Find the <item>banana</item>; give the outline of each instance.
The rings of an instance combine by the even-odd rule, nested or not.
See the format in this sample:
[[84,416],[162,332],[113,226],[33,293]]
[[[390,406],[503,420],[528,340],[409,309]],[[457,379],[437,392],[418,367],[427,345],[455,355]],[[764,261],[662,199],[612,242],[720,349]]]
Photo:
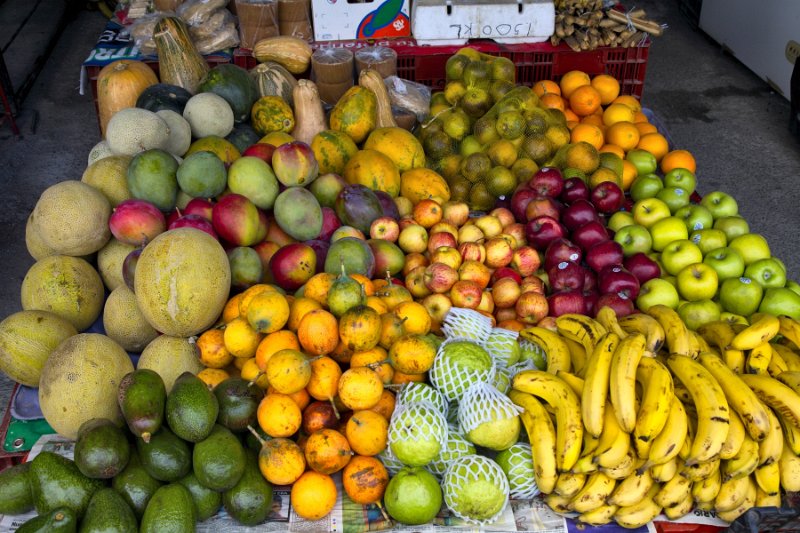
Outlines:
[[601,526],[610,523],[613,519],[614,515],[618,509],[618,506],[614,505],[601,505],[601,506],[591,511],[580,514],[577,518],[580,523],[595,526]]
[[599,340],[588,361],[586,368],[584,385],[581,397],[581,407],[582,417],[586,431],[597,438],[601,435],[603,428],[604,413],[609,387],[609,376],[612,358],[621,339],[617,334],[609,332],[603,335]]
[[668,519],[675,520],[681,518],[690,512],[694,507],[694,501],[690,493],[689,495],[672,507],[664,507],[663,512]]
[[520,331],[520,336],[525,339],[541,347],[547,353],[547,372],[554,373],[560,369],[568,373],[571,369],[571,361],[569,349],[562,337],[557,333],[542,327],[533,326]]
[[787,370],[793,372],[800,372],[800,354],[799,354],[789,347],[778,343],[772,343],[773,350],[778,353],[787,365]]
[[626,433],[630,433],[634,430],[636,422],[635,392],[636,386],[636,370],[644,354],[645,346],[645,336],[636,333],[628,336],[624,339],[620,340],[612,356],[608,384],[611,402],[620,426]]
[[531,394],[544,400],[556,411],[556,456],[558,471],[562,472],[570,470],[580,456],[583,434],[583,424],[581,418],[581,411],[578,397],[564,381],[553,375],[544,371],[532,370],[524,370],[512,378],[512,388],[518,391]]
[[786,422],[781,416],[778,416],[782,427],[785,440],[784,446],[789,446],[790,450],[796,455],[800,455],[800,429],[791,424]]
[[747,318],[741,315],[729,312],[723,311],[720,315],[720,319],[726,322],[732,326],[737,325],[748,326],[749,322]]
[[784,434],[781,427],[779,419],[771,409],[766,409],[770,418],[770,430],[764,440],[759,443],[759,466],[768,465],[778,460],[782,452],[784,441]]
[[[682,402],[686,404],[692,404],[692,400],[691,395],[687,389],[679,382],[673,382],[673,387],[674,395]],[[666,363],[666,358],[662,362]]]
[[582,395],[585,383],[584,379],[576,375],[562,370],[558,370],[555,375],[564,381],[573,391],[580,399]]
[[672,376],[667,368],[655,358],[643,357],[640,361],[636,370],[636,380],[642,385],[643,397],[637,414],[633,434],[635,446],[639,457],[648,457],[652,440],[662,432],[669,416],[672,401],[674,397]]
[[698,424],[689,458],[685,461],[688,465],[709,461],[718,455],[726,438],[729,424],[729,412],[728,403],[722,389],[711,373],[700,363],[688,357],[677,355],[671,355],[668,360],[668,365],[677,378],[681,380],[691,393],[698,416]]
[[645,470],[641,474],[636,473],[620,481],[607,501],[609,505],[629,506],[634,504],[641,500],[655,483],[649,470]]
[[733,458],[723,462],[721,469],[723,482],[735,478],[739,478],[748,476],[758,467],[759,459],[759,444],[749,437],[746,435],[738,454]]
[[657,354],[665,343],[666,337],[665,331],[659,322],[649,315],[642,313],[634,313],[618,319],[618,322],[623,331],[629,334],[634,333],[639,333],[644,335],[646,339],[646,349],[651,354]]
[[589,475],[584,485],[581,489],[571,500],[569,504],[570,510],[579,513],[587,512],[595,509],[605,504],[606,500],[612,492],[616,485],[616,481],[602,472],[596,472]]
[[628,333],[620,326],[616,312],[610,306],[604,306],[596,313],[595,318],[608,332],[613,333],[621,339],[627,336]]
[[678,453],[678,459],[685,461],[690,455],[694,441],[697,427],[697,415],[693,403],[690,403],[685,407],[687,415],[687,433],[682,446]]
[[778,380],[788,386],[798,394],[800,394],[800,371],[788,371],[782,373],[775,378]]
[[611,406],[608,404],[604,412],[604,426],[597,449],[595,450],[593,462],[599,466],[604,467],[613,467],[619,464],[626,456],[630,448],[630,435],[621,429]]
[[573,467],[570,472],[576,474],[589,474],[595,472],[599,470],[599,466],[595,463],[593,455],[589,454],[590,455],[582,455],[578,460]]
[[695,501],[695,506],[696,510],[710,512],[714,511],[714,502],[712,501],[709,502]]
[[582,489],[585,484],[588,476],[584,474],[575,474],[567,472],[559,474],[554,490],[554,493],[567,498],[572,498]]
[[741,447],[745,437],[746,431],[740,417],[735,411],[731,410],[730,415],[730,423],[727,437],[720,452],[720,459],[726,460],[733,458],[737,454]]
[[561,514],[566,514],[570,512],[569,506],[571,499],[558,495],[554,493],[550,493],[545,496],[544,500],[547,505],[554,511]]
[[695,331],[689,329],[688,333],[690,344],[690,349],[692,353],[697,354],[703,351],[710,351],[711,348],[705,340]]
[[780,352],[773,347],[776,346],[772,343],[766,343],[771,353],[770,361],[767,368],[767,372],[771,377],[776,377],[782,373],[789,371],[788,363],[784,359]]
[[678,460],[676,457],[665,463],[655,465],[650,468],[651,474],[655,482],[663,483],[667,482],[677,475],[678,469]]
[[581,457],[588,455],[592,455],[594,451],[598,448],[600,440],[599,437],[595,437],[591,435],[588,431],[584,431],[583,440],[583,444],[581,452]]
[[785,491],[790,492],[795,492],[800,491],[800,456],[793,453],[789,448],[788,444],[785,444],[782,454],[778,462],[780,471],[780,482]]
[[733,509],[728,511],[717,511],[717,517],[728,522],[732,522],[749,509],[755,505],[757,494],[757,485],[749,476],[747,479],[747,485],[745,488],[745,497],[739,505]]
[[741,378],[755,393],[758,398],[782,416],[786,422],[800,428],[800,396],[788,386],[778,380],[767,375],[742,375]]
[[722,482],[719,492],[715,501],[715,511],[720,512],[731,511],[740,505],[744,501],[750,483],[756,484],[752,480],[751,476],[744,476]]
[[686,497],[691,495],[692,481],[680,475],[676,475],[669,481],[662,485],[659,491],[653,498],[655,503],[662,507],[671,507],[676,505]]
[[756,507],[782,507],[781,497],[780,493],[772,494],[768,494],[762,490],[760,486],[757,489],[755,504]]
[[679,472],[679,474],[691,481],[694,482],[700,481],[713,475],[713,473],[719,471],[720,466],[720,462],[719,458],[705,463],[700,463],[692,465],[685,465]]
[[624,479],[634,474],[639,463],[633,450],[630,448],[628,454],[617,464],[612,467],[601,467],[600,470],[610,477],[617,480]]
[[760,314],[754,321],[752,316],[750,325],[746,327],[735,335],[730,344],[732,348],[740,350],[751,350],[760,344],[768,342],[772,339],[779,333],[781,324],[778,318],[770,314]]
[[640,501],[630,506],[620,507],[615,514],[614,518],[618,525],[630,529],[634,529],[649,523],[661,512],[662,508],[653,499],[660,489],[659,485],[655,484]]
[[556,446],[557,438],[555,429],[549,415],[540,402],[535,396],[512,390],[507,394],[513,402],[525,410],[519,415],[526,430],[531,446],[534,470],[534,477],[540,491],[545,494],[551,493],[557,481]]
[[730,347],[730,343],[736,335],[730,324],[726,321],[722,320],[717,320],[700,326],[697,331],[711,346],[715,347],[723,360],[733,371],[741,374],[744,370],[745,355],[741,350],[735,350]]
[[754,471],[753,476],[759,487],[768,495],[777,495],[780,491],[780,466],[777,462],[772,463],[760,466]]
[[687,436],[688,428],[688,419],[682,403],[677,398],[673,397],[670,406],[670,411],[663,429],[652,441],[649,451],[648,460],[642,468],[647,468],[657,464],[662,464],[672,459],[677,456]]
[[772,350],[769,342],[763,342],[750,350],[746,358],[746,372],[752,374],[768,374],[768,370],[772,357]]
[[[602,335],[606,333],[606,329],[597,321],[587,316],[568,313],[560,316],[556,318],[556,327],[558,332],[563,336],[583,346],[587,359],[593,351],[595,346]],[[580,374],[584,366],[578,367],[575,364],[576,368],[576,373]]]
[[582,344],[570,338],[564,337],[564,340],[568,347],[570,354],[573,371],[577,376],[582,377],[584,376],[585,368],[589,355]]
[[718,495],[721,484],[721,474],[720,469],[718,469],[705,479],[694,482],[692,488],[692,497],[699,502],[713,502]]
[[665,331],[666,345],[669,353],[688,356],[695,357],[696,353],[692,351],[688,330],[685,324],[675,310],[664,305],[659,304],[650,307],[645,312],[657,320]]
[[800,322],[788,316],[783,315],[778,317],[779,329],[779,333],[785,338],[792,342],[796,348],[800,348]]
[[763,440],[769,430],[769,418],[765,408],[756,395],[745,383],[742,376],[737,375],[718,357],[712,354],[700,354],[698,360],[711,374],[722,388],[729,403],[730,408],[740,415],[742,421],[750,436],[757,441]]

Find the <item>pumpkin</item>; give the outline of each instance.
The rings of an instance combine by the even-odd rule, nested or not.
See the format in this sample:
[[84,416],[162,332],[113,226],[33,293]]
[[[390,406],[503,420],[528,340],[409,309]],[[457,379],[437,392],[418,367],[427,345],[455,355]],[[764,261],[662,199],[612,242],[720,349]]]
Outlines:
[[277,96],[265,96],[258,99],[251,108],[251,123],[256,132],[262,135],[277,131],[287,133],[291,132],[295,126],[295,119],[291,107],[281,98]]
[[347,134],[332,130],[325,130],[318,133],[312,140],[311,147],[319,166],[320,175],[331,173],[341,175],[349,159],[358,152],[358,148],[351,138]]
[[376,127],[380,128],[397,126],[392,111],[389,95],[382,77],[376,70],[372,69],[361,70],[359,77],[359,85],[367,88],[375,94],[377,103],[376,120]]
[[284,67],[276,62],[269,61],[258,65],[249,72],[256,84],[258,94],[260,97],[267,96],[277,96],[281,97],[292,106],[294,105],[293,96],[293,91],[298,83],[297,79]]
[[377,114],[377,99],[374,92],[364,87],[358,86],[353,86],[343,95],[334,107],[330,115],[330,125],[331,129],[345,133],[351,137],[355,143],[361,143],[376,126]]
[[394,197],[398,196],[401,182],[400,173],[397,167],[391,159],[379,151],[366,149],[358,152],[350,158],[343,171],[343,177],[348,184],[361,184],[373,190],[380,190]]
[[450,190],[448,185],[444,178],[434,171],[427,168],[422,167],[409,170],[402,173],[401,178],[401,185],[400,192],[401,196],[408,198],[414,205],[423,199],[430,198],[442,204],[450,199]]
[[410,132],[399,127],[388,127],[375,129],[365,141],[364,148],[378,151],[390,158],[395,164],[400,172],[424,166],[426,161],[423,147],[419,140]]
[[192,95],[197,92],[201,81],[209,71],[209,67],[206,61],[197,50],[187,30],[185,23],[179,17],[170,16],[161,18],[154,28],[153,37],[156,44],[161,82],[182,87]]
[[304,72],[308,69],[313,51],[309,43],[299,38],[287,36],[278,36],[259,40],[253,47],[253,55],[259,63],[270,61],[276,62],[282,65],[290,72],[294,74],[300,74]]
[[147,87],[157,84],[158,80],[153,70],[143,62],[135,60],[117,60],[103,67],[98,76],[97,83],[98,110],[101,132],[105,136],[106,127],[112,115],[121,109],[135,106],[140,95]]
[[314,137],[320,132],[326,129],[326,120],[316,84],[312,81],[303,79],[299,81],[294,90],[295,127],[292,134],[295,139],[310,145]]

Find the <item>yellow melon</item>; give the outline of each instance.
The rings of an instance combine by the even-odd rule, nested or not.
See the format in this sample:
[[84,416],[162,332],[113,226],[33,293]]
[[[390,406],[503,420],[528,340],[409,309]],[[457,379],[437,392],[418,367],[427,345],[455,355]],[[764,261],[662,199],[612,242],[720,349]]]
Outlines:
[[180,337],[195,336],[213,325],[222,312],[229,295],[231,276],[229,261],[221,244],[207,233],[193,228],[181,228],[168,231],[159,235],[144,248],[137,263],[134,290],[139,308],[148,322],[156,329],[165,334]]
[[51,352],[42,370],[39,385],[39,401],[45,419],[58,433],[70,439],[76,439],[78,430],[83,423],[94,418],[106,418],[122,426],[123,420],[117,401],[119,383],[126,374],[134,370],[133,364],[124,349],[107,336],[94,333],[85,333],[69,337]]
[[154,339],[158,336],[158,332],[147,322],[137,305],[135,294],[124,284],[114,289],[107,298],[104,308],[103,317],[103,325],[107,335],[122,346],[126,351],[139,353]]
[[361,150],[351,157],[344,168],[343,177],[350,184],[358,184],[363,185],[373,190],[381,190],[393,197],[397,196],[400,190],[400,174],[396,165],[389,157],[376,150]]
[[136,369],[146,368],[154,371],[159,374],[164,382],[167,392],[171,391],[174,381],[185,372],[198,373],[204,368],[199,359],[199,351],[194,343],[184,338],[161,335],[149,343],[142,352]]
[[99,160],[89,165],[84,172],[82,176],[81,181],[93,187],[103,193],[109,201],[112,207],[116,207],[119,203],[132,197],[128,188],[127,181],[127,170],[132,157],[127,155],[114,155]]
[[426,159],[423,147],[419,140],[409,131],[399,127],[387,127],[374,130],[367,138],[364,145],[365,149],[375,150],[384,154],[394,162],[400,172],[404,172],[413,168],[424,167]]
[[26,223],[25,232],[25,242],[28,253],[37,261],[46,257],[56,254],[54,250],[45,244],[32,223],[32,216],[29,215]]
[[124,243],[112,237],[109,241],[97,254],[97,268],[106,287],[112,291],[121,285],[124,285],[123,270],[123,264],[125,259],[129,253],[136,249],[136,246]]

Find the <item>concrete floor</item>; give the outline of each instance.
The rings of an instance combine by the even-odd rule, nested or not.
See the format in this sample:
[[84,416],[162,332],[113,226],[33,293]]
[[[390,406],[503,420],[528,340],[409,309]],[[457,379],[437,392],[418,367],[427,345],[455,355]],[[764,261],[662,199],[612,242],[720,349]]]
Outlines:
[[[752,231],[766,235],[774,255],[786,262],[791,278],[800,280],[800,242],[797,179],[800,174],[800,144],[788,131],[789,103],[703,33],[694,29],[680,13],[678,0],[636,0],[636,7],[645,9],[649,17],[670,26],[651,46],[642,103],[659,117],[677,147],[691,150],[698,162],[699,192],[703,194],[722,189],[738,199],[741,213],[750,223]],[[7,124],[0,124],[0,186],[7,206],[0,213],[0,319],[20,309],[19,286],[32,262],[24,245],[24,223],[43,189],[58,181],[81,178],[90,148],[100,139],[91,95],[78,95],[79,68],[106,22],[99,13],[82,11],[67,27],[23,105],[18,119],[23,135],[13,138]],[[0,47],[16,13],[13,8],[28,2],[0,2]],[[18,74],[30,61],[31,54],[24,49],[4,55],[10,71]],[[12,384],[5,376],[0,377],[0,414],[5,412]],[[62,9],[64,0],[43,0],[48,3]],[[38,23],[52,25],[52,20]]]

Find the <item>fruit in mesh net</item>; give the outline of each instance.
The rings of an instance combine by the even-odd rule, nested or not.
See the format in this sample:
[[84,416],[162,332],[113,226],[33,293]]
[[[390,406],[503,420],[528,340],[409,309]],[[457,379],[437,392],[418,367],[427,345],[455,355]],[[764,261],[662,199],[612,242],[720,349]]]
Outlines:
[[534,496],[539,492],[534,479],[534,468],[532,458],[532,454],[530,445],[526,443],[516,443],[507,449],[500,452],[496,455],[495,460],[506,475],[509,482],[510,492],[511,498],[529,498]]
[[518,334],[515,332],[501,328],[493,328],[489,336],[483,344],[484,347],[499,365],[507,368],[515,364],[520,360],[521,354],[521,349],[517,340]]
[[439,456],[428,465],[428,469],[437,476],[442,476],[450,462],[459,457],[476,454],[476,449],[474,445],[466,439],[456,426],[450,426],[447,441],[440,452]]
[[392,454],[403,463],[410,466],[425,466],[439,455],[442,444],[447,440],[447,427],[444,415],[428,402],[417,402],[398,407],[390,421],[388,438]]
[[504,395],[490,385],[480,383],[469,389],[460,402],[458,419],[467,439],[475,445],[499,451],[507,449],[518,441],[521,426],[519,417],[513,403]]
[[398,395],[398,402],[401,404],[410,404],[416,402],[425,401],[430,403],[436,407],[439,412],[446,413],[447,409],[447,405],[446,401],[440,392],[430,385],[426,383],[418,382],[413,382],[405,384]]
[[431,381],[444,396],[448,400],[460,399],[469,386],[478,382],[486,382],[493,377],[494,364],[492,358],[486,350],[474,342],[464,341],[452,341],[442,345],[431,370]]
[[454,514],[468,521],[481,524],[490,522],[496,518],[506,506],[509,495],[509,485],[505,474],[498,464],[486,457],[478,455],[461,456],[450,462],[442,480],[442,486],[445,503]]

